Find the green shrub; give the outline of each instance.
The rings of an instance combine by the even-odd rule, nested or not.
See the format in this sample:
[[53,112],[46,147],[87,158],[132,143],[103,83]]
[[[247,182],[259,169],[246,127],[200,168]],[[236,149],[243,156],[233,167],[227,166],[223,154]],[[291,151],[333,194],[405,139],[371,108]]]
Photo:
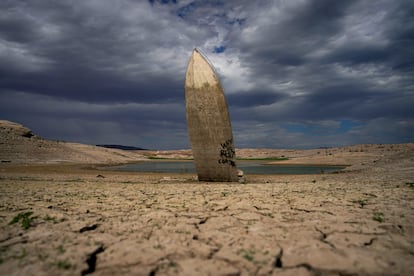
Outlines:
[[29,212],[25,212],[17,214],[10,222],[9,225],[11,225],[19,222],[20,220],[21,222],[21,227],[25,230],[26,230],[31,227],[31,222],[37,217],[32,217],[30,216],[34,213],[30,211]]
[[381,212],[374,212],[373,219],[374,220],[380,222],[384,222],[384,214]]

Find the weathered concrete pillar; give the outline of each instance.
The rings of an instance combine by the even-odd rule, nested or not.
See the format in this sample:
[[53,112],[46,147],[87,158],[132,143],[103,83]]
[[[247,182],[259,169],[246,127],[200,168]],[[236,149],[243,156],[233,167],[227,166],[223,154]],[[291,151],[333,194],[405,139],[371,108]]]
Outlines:
[[187,68],[185,84],[186,111],[188,130],[194,158],[197,173],[199,181],[238,181],[238,173],[235,161],[236,161],[235,151],[231,126],[227,103],[218,77],[212,66],[202,54],[196,49],[194,49]]

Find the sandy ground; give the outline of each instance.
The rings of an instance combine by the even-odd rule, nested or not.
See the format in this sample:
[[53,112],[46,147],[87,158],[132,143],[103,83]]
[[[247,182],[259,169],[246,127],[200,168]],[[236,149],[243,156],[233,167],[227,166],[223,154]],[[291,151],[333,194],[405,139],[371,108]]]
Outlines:
[[[195,180],[195,175],[117,172],[94,168],[90,165],[30,165],[6,163],[0,164],[0,275],[271,275],[414,275],[414,144],[399,145],[369,145],[340,149],[276,152],[280,155],[290,155],[290,160],[283,162],[336,163],[352,165],[344,173],[294,176],[247,175],[248,184],[230,183],[200,183]],[[249,152],[255,156],[266,155],[268,151]]]

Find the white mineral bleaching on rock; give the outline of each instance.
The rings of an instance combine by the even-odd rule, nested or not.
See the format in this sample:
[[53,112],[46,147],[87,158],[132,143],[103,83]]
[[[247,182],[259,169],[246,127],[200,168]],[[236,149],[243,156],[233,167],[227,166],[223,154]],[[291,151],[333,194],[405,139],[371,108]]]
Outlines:
[[227,103],[218,77],[214,69],[204,56],[196,48],[192,54],[187,68],[185,84],[186,110],[188,130],[194,158],[197,173],[199,181],[225,181],[234,182],[238,181],[238,172],[235,161],[236,159],[231,126]]

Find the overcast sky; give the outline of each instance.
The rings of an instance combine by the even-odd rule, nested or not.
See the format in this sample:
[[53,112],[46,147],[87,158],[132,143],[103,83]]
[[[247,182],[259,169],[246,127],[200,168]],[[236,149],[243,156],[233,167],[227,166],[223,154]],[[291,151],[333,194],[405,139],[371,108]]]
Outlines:
[[229,107],[236,147],[265,148],[306,148],[364,143],[389,143],[414,142],[414,1],[410,0],[340,0],[258,0],[196,0],[156,1],[134,0],[24,1],[2,0],[0,4],[0,118],[21,123],[32,129],[34,133],[45,138],[95,144],[122,144],[154,149],[177,149],[190,147],[186,126],[184,88],[185,70],[193,48],[200,47],[216,68],[220,76]]

